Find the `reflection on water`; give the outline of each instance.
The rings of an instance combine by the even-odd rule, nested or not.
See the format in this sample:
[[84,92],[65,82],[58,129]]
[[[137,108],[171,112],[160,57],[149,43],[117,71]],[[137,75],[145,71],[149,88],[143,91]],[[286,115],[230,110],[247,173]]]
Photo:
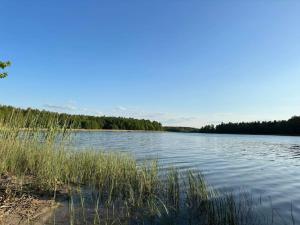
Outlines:
[[183,171],[188,169],[199,170],[204,174],[209,184],[219,189],[235,191],[236,190],[246,190],[253,194],[253,197],[271,198],[272,205],[283,218],[290,218],[291,202],[293,205],[293,210],[296,221],[300,224],[300,137],[276,136],[232,135],[206,134],[193,134],[158,132],[104,132],[76,132],[72,145],[79,149],[88,149],[123,152],[128,152],[134,155],[138,160],[142,160],[152,158],[158,159],[161,166],[166,167],[171,165],[176,167]]

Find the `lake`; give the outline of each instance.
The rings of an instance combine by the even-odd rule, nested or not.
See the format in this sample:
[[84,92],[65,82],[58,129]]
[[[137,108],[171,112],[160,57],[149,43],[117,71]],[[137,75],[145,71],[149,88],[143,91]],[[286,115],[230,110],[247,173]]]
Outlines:
[[262,213],[265,207],[272,205],[274,215],[281,224],[284,224],[284,219],[290,225],[291,205],[296,222],[300,224],[300,137],[282,136],[244,135],[206,134],[159,132],[117,132],[103,131],[97,132],[93,131],[91,132],[77,132],[73,141],[73,145],[80,149],[89,149],[109,151],[126,152],[134,155],[138,160],[153,159],[158,159],[159,163],[162,167],[174,166],[178,168],[182,171],[189,169],[200,171],[205,175],[207,182],[215,188],[225,191],[245,191],[251,193],[254,198],[263,199],[262,208]]

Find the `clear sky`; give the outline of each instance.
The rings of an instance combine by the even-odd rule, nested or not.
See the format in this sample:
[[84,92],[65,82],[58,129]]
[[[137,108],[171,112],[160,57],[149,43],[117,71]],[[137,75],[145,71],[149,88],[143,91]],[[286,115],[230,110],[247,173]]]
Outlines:
[[0,104],[37,108],[63,112],[99,115],[130,116],[161,121],[165,125],[182,125],[199,127],[206,124],[233,121],[241,121],[287,119],[294,115],[300,115],[300,1],[278,0],[224,1],[192,0],[121,0],[117,1],[85,0],[2,0],[0,6],[1,29],[0,34],[0,60],[11,60],[13,64],[9,70],[9,77],[0,81]]

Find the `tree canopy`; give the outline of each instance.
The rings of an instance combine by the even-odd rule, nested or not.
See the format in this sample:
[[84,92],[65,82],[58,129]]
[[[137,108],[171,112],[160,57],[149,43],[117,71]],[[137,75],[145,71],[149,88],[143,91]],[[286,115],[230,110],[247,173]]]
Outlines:
[[[11,65],[11,62],[9,61],[5,61],[7,62],[0,61],[0,68],[3,70],[7,67]],[[0,72],[0,79],[4,78],[8,76],[8,73],[4,71],[2,72]]]
[[51,112],[43,110],[31,109],[32,108],[23,109],[17,108],[10,106],[0,106],[0,122],[2,121],[6,124],[10,123],[12,115],[17,115],[19,122],[23,128],[30,128],[32,123],[34,123],[36,127],[42,128],[46,128],[51,122],[55,121],[55,124],[59,123],[61,127],[71,128],[78,129],[105,129],[128,130],[147,130],[158,131],[162,130],[162,126],[159,122],[142,119],[137,119],[131,118],[98,116],[80,115],[74,115],[63,113]]
[[276,121],[267,121],[259,122],[261,121],[251,122],[229,123],[223,123],[219,125],[218,125],[213,129],[210,131],[215,133],[248,134],[265,134],[288,135],[300,135],[300,117],[298,116],[294,116],[288,120]]
[[288,120],[276,121],[262,121],[264,122],[259,121],[251,122],[229,123],[222,123],[216,126],[212,125],[205,126],[199,129],[195,128],[173,127],[165,127],[165,130],[169,131],[178,132],[182,132],[205,133],[210,133],[233,134],[250,134],[273,135],[300,135],[300,116],[294,116]]

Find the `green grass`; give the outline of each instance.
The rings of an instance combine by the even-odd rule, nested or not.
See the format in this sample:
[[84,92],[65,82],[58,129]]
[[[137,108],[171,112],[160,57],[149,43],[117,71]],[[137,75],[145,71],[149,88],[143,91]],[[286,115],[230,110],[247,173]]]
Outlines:
[[[21,179],[28,176],[33,177],[30,184],[33,188],[53,194],[54,199],[57,191],[63,188],[67,188],[69,197],[69,224],[174,224],[241,225],[262,224],[255,212],[255,206],[249,197],[241,196],[237,198],[230,194],[220,194],[208,186],[201,174],[190,171],[185,174],[181,174],[174,168],[162,171],[156,161],[148,161],[143,164],[138,164],[132,156],[125,154],[90,151],[78,151],[67,149],[65,145],[69,138],[68,132],[63,124],[58,124],[55,116],[46,121],[43,130],[37,128],[34,120],[29,121],[19,116],[20,112],[16,111],[11,116],[0,121],[0,174],[9,173],[17,176]],[[25,130],[21,129],[26,124],[29,129]]]

